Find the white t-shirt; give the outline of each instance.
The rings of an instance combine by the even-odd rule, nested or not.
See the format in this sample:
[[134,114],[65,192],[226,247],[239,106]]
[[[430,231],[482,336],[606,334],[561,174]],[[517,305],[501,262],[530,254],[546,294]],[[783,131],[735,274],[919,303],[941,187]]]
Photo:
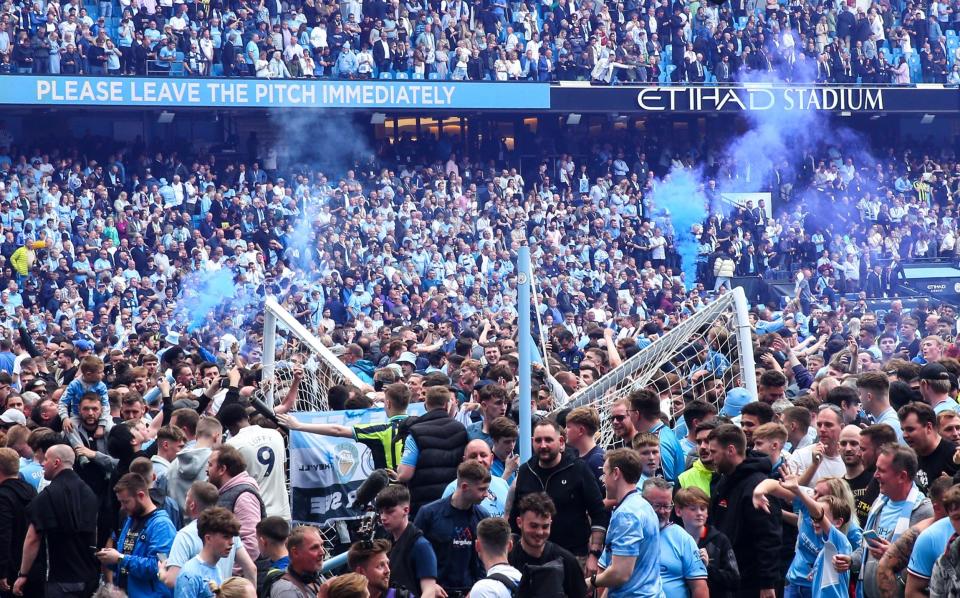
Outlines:
[[247,472],[257,481],[265,507],[268,516],[278,516],[287,520],[291,519],[291,514],[285,476],[286,465],[285,460],[285,449],[282,436],[278,431],[251,425],[240,430],[237,435],[227,440],[226,444],[235,447],[242,455],[247,465]]
[[[839,454],[835,457],[830,457],[823,454],[823,459],[815,473],[807,485],[812,488],[817,482],[820,479],[828,477],[843,477],[847,471]],[[789,461],[791,467],[795,469],[797,474],[802,475],[812,464],[813,444],[805,447],[798,449],[793,453]]]
[[[510,588],[500,581],[493,579],[481,579],[472,586],[469,595],[472,598],[512,598],[512,593]],[[497,564],[487,571],[487,576],[497,573],[504,575],[518,584],[521,578],[521,572],[508,564]]]

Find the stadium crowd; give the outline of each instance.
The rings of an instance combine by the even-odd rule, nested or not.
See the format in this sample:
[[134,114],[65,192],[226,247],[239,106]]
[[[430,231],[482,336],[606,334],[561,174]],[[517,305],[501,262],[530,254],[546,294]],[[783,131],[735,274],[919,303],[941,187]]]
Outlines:
[[[909,310],[896,298],[900,263],[955,254],[960,167],[954,155],[898,146],[872,162],[833,146],[776,167],[767,182],[774,205],[725,206],[716,190],[750,173],[743,165],[626,132],[576,146],[583,154],[545,148],[538,172],[521,175],[507,153],[453,154],[448,140],[403,140],[334,173],[284,163],[254,143],[234,158],[85,139],[37,146],[0,126],[0,429],[0,591],[27,596],[269,596],[273,598],[395,596],[586,596],[598,588],[609,596],[898,596],[904,592],[957,597],[960,522],[958,389],[957,313],[951,305],[922,301]],[[517,248],[529,242],[539,283],[535,313],[547,360],[564,395],[588,386],[727,291],[735,275],[796,278],[792,296],[751,310],[758,378],[757,397],[742,388],[740,363],[725,358],[725,330],[714,330],[686,361],[602,412],[587,406],[556,412],[557,392],[538,375],[532,397],[517,397]],[[291,527],[285,428],[356,439],[397,479],[375,497],[382,533],[349,546],[346,573],[323,581],[324,537],[312,526]],[[333,386],[324,398],[331,409],[384,406],[389,422],[353,427],[302,424],[291,414],[310,361],[304,347],[286,347],[291,390],[277,398],[276,421],[255,410],[262,374],[263,297],[272,295],[338,356],[361,384]],[[682,276],[680,241],[668,208],[652,201],[669,170],[706,164],[709,218],[696,224],[696,281]],[[515,456],[519,399],[535,401],[534,456],[522,465]],[[605,447],[595,442],[600,427],[611,427],[615,438]],[[410,403],[423,403],[424,416],[405,417]],[[881,313],[870,301],[891,300]]]
[[431,2],[419,0],[325,2],[321,1],[201,2],[141,0],[44,2],[40,0],[11,0],[0,5],[0,72],[41,74],[241,76],[273,78],[307,77],[562,81],[726,83],[747,76],[769,76],[791,82],[889,84],[934,83],[960,84],[958,32],[960,28],[960,4],[955,0],[884,3],[738,0],[724,3],[616,1],[523,2],[502,0]]

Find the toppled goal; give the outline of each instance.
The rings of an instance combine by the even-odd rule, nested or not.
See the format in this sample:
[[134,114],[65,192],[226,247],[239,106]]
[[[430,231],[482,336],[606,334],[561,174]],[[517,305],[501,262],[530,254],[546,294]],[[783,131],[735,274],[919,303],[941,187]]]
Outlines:
[[615,438],[610,419],[612,405],[635,390],[649,386],[657,389],[666,413],[679,415],[683,403],[697,399],[706,401],[719,407],[727,391],[741,386],[756,397],[756,381],[751,330],[746,297],[742,289],[738,287],[720,296],[700,311],[690,316],[594,383],[571,396],[565,406],[569,408],[588,405],[597,409],[601,420],[600,446],[610,446]]

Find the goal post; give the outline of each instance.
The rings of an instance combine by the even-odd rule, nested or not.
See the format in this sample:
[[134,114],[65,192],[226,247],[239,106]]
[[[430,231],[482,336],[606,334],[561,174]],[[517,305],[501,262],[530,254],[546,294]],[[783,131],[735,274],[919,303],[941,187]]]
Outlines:
[[[748,303],[743,289],[737,287],[721,296],[655,340],[595,382],[571,396],[564,407],[594,406],[601,415],[601,442],[605,447],[611,443],[613,434],[609,421],[609,415],[612,405],[635,390],[653,385],[670,388],[668,393],[661,393],[662,398],[667,394],[678,400],[681,396],[685,402],[696,399],[704,400],[719,407],[725,393],[737,387],[743,388],[756,397],[756,375],[754,362],[752,332],[748,316]],[[673,406],[664,406],[669,414]]]
[[325,411],[329,408],[327,396],[331,387],[342,384],[350,384],[361,388],[365,386],[358,376],[353,372],[314,335],[272,297],[267,297],[264,304],[264,329],[263,334],[261,399],[272,409],[278,401],[282,401],[291,387],[294,364],[303,365],[304,375],[299,387],[295,411]]

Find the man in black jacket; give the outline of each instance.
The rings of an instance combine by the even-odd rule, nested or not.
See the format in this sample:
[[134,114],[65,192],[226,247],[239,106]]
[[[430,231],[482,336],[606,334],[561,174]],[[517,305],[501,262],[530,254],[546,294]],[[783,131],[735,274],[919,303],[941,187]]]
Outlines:
[[518,504],[519,515],[516,522],[520,530],[520,537],[509,554],[509,563],[523,574],[524,580],[519,590],[522,596],[524,591],[535,587],[539,595],[562,596],[569,598],[585,598],[587,591],[581,567],[572,553],[548,540],[556,513],[556,509],[550,497],[543,493],[533,493],[525,496]]
[[[32,486],[19,478],[20,455],[11,448],[0,448],[0,595],[7,596],[17,578],[20,564],[21,553],[28,526],[27,507],[37,494]],[[44,569],[44,559],[38,558],[29,572],[31,584],[35,587],[41,585]]]
[[536,459],[531,459],[519,467],[509,519],[516,530],[520,500],[530,493],[545,492],[553,500],[557,513],[556,519],[564,524],[551,527],[550,540],[571,552],[581,560],[586,562],[585,570],[587,577],[597,570],[597,561],[602,550],[609,514],[604,508],[600,487],[588,465],[577,457],[574,451],[566,452],[563,432],[555,422],[544,419],[537,423],[533,431],[533,447],[536,452]]
[[410,515],[414,518],[420,507],[441,497],[447,485],[457,477],[456,473],[468,440],[467,432],[463,425],[450,416],[448,409],[452,396],[447,387],[438,386],[428,389],[425,402],[426,413],[409,424],[409,432],[405,442],[404,451],[398,470],[399,481],[407,483],[411,494]]
[[768,478],[772,468],[769,458],[758,453],[746,454],[746,437],[741,429],[731,424],[722,424],[709,434],[710,453],[719,478],[715,477],[711,490],[710,520],[716,528],[727,536],[733,546],[741,576],[741,585],[738,596],[742,598],[774,598],[780,578],[778,557],[781,543],[781,516],[779,507],[773,502],[770,506],[772,513],[768,514],[754,507],[752,500],[753,489],[763,480]]

